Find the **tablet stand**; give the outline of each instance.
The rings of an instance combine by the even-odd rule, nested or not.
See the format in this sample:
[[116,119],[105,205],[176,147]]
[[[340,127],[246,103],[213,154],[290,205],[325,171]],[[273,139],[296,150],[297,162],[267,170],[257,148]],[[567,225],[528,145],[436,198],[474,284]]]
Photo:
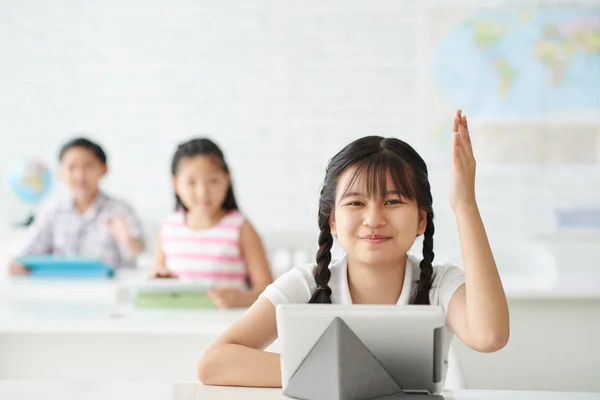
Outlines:
[[407,398],[400,387],[348,326],[339,318],[335,318],[307,355],[290,380],[284,391],[285,395],[293,398],[309,400],[346,400],[403,399]]

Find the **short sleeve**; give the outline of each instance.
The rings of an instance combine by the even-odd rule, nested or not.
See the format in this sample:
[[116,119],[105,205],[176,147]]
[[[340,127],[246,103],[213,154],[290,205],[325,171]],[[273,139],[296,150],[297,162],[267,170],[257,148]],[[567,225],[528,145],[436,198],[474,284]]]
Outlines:
[[315,265],[313,264],[294,268],[282,275],[266,288],[260,296],[269,299],[274,306],[281,304],[297,304],[308,303],[313,293],[316,289],[316,284],[312,275]]
[[443,307],[445,312],[447,312],[449,303],[457,289],[465,283],[464,273],[463,270],[454,265],[446,264],[448,265],[434,267],[434,278],[430,295],[431,304],[440,305]]

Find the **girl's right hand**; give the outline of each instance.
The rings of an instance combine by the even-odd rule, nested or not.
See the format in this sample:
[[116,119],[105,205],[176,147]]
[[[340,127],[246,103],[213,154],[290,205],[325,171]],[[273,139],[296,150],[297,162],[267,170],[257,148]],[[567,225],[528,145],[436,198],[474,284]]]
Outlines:
[[10,276],[11,275],[16,276],[20,276],[27,275],[30,273],[30,269],[24,266],[16,261],[14,261],[10,264],[9,269]]
[[151,277],[154,278],[177,278],[177,276],[171,271],[164,266],[158,266],[153,269]]

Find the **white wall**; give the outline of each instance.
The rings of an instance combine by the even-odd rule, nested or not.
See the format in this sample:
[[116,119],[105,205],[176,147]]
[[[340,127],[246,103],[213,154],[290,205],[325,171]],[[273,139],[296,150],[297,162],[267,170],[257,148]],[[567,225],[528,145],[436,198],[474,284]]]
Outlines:
[[[454,220],[447,204],[448,164],[433,158],[422,135],[427,114],[425,88],[429,75],[423,72],[426,8],[415,1],[380,0],[375,2],[327,0],[282,2],[270,0],[211,2],[110,0],[101,2],[66,0],[60,2],[0,1],[0,220],[17,220],[25,210],[10,192],[6,174],[12,162],[22,157],[40,157],[55,168],[59,144],[81,132],[98,140],[108,150],[112,172],[104,184],[107,191],[131,200],[146,221],[159,222],[172,206],[168,162],[177,143],[195,135],[209,135],[223,147],[233,170],[237,193],[244,210],[262,232],[315,231],[317,197],[327,159],[351,140],[366,134],[394,135],[413,143],[429,159],[438,218],[436,247],[440,256],[457,253]],[[478,183],[479,201],[491,236],[496,244],[553,228],[548,207],[565,202],[597,204],[600,200],[600,172],[587,168],[493,170],[481,165]],[[475,3],[439,1],[427,3],[430,8],[471,6]],[[536,5],[544,2],[513,1],[506,4]]]
[[109,152],[113,173],[106,183],[106,189],[129,199],[144,217],[160,219],[172,206],[169,178],[169,161],[176,143],[198,134],[209,134],[223,147],[233,170],[237,192],[245,211],[262,230],[313,229],[316,197],[327,159],[350,140],[369,133],[410,137],[415,134],[415,50],[414,5],[385,0],[376,9],[362,2],[293,2],[258,1],[200,2],[130,1],[84,2],[62,2],[59,7],[28,2],[4,2],[0,15],[2,64],[0,68],[2,137],[0,158],[3,172],[16,156],[41,156],[53,165],[59,144],[77,132],[86,132],[99,140]]

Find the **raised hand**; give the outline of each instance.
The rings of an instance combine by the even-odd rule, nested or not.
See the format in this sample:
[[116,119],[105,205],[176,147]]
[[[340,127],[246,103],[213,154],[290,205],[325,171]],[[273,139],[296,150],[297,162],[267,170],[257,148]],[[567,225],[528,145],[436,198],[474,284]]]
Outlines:
[[450,195],[450,205],[455,213],[460,210],[469,207],[476,206],[475,191],[475,186],[476,164],[471,143],[466,116],[462,114],[462,110],[457,110],[453,123],[452,130],[453,134],[452,145],[452,181]]

